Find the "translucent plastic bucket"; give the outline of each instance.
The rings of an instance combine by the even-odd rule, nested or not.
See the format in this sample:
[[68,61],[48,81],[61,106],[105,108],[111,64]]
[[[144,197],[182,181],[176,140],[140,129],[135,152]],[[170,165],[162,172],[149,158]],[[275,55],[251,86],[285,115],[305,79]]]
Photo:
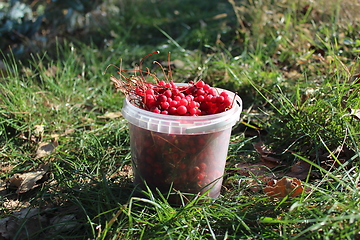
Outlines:
[[[217,198],[220,193],[226,161],[232,126],[239,120],[242,109],[242,102],[240,98],[233,93],[222,89],[217,89],[219,92],[226,91],[231,98],[235,98],[232,108],[229,110],[221,113],[201,116],[182,116],[166,115],[155,113],[141,109],[125,99],[122,111],[123,116],[129,123],[130,141],[131,147],[132,161],[134,172],[134,183],[143,188],[146,186],[153,190],[157,189],[164,194],[175,192],[180,192],[186,195],[201,194],[205,193],[211,198]],[[170,196],[169,201],[174,202],[179,202],[179,199]]]

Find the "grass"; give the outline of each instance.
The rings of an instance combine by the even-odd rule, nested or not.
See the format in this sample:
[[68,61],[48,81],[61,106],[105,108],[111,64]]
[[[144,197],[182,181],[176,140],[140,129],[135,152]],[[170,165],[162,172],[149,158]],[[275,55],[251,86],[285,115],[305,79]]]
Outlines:
[[[358,74],[359,20],[356,14],[360,6],[352,1],[331,1],[323,7],[322,2],[284,1],[274,4],[270,0],[248,1],[210,1],[199,3],[184,1],[161,2],[155,1],[109,1],[108,8],[113,10],[118,3],[123,13],[111,16],[98,35],[89,38],[90,46],[70,38],[44,53],[30,54],[27,61],[20,61],[10,55],[4,55],[3,60],[9,68],[0,80],[0,216],[3,220],[18,209],[38,209],[37,216],[16,220],[16,229],[10,231],[13,239],[128,239],[360,239],[359,179],[360,131],[359,117],[354,111],[360,109],[359,80],[351,76]],[[210,202],[202,202],[198,198],[183,206],[175,207],[168,204],[165,197],[149,190],[139,197],[134,191],[131,176],[126,170],[131,161],[129,135],[126,121],[121,117],[106,117],[106,113],[115,113],[121,110],[123,96],[115,92],[110,83],[110,74],[116,74],[116,68],[111,67],[104,73],[109,64],[119,65],[122,58],[123,68],[132,66],[144,56],[158,49],[161,53],[144,62],[149,68],[153,59],[166,60],[167,51],[171,51],[173,59],[180,59],[186,67],[175,69],[175,81],[186,81],[201,78],[215,86],[238,92],[244,103],[242,122],[234,127],[229,150],[224,186],[220,198]],[[277,159],[289,168],[299,159],[311,165],[311,172],[302,180],[306,189],[300,197],[277,199],[269,198],[261,191],[253,191],[250,180],[258,177],[237,174],[235,164],[241,162],[256,163],[259,156],[252,145],[261,141],[273,150]],[[10,180],[13,175],[36,170],[44,164],[48,164],[48,171],[37,187],[18,195]],[[56,151],[39,158],[36,152],[40,142],[56,144]],[[31,220],[39,223],[36,227],[31,225]],[[99,36],[107,41],[101,43]]]

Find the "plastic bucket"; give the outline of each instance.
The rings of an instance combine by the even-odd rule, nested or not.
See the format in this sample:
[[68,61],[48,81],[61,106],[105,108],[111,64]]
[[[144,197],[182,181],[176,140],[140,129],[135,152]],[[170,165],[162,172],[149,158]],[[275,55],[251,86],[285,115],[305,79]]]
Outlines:
[[[161,193],[166,194],[176,192],[180,192],[188,196],[206,193],[210,198],[217,198],[220,193],[226,161],[231,132],[232,128],[240,118],[240,114],[242,110],[242,102],[240,98],[233,93],[222,89],[217,89],[219,92],[226,91],[231,98],[235,97],[232,108],[227,111],[221,113],[201,116],[179,116],[159,114],[144,110],[130,103],[126,97],[122,110],[122,114],[129,124],[130,142],[133,168],[134,172],[134,183],[143,188],[147,186],[152,190],[158,189]],[[170,195],[168,201],[179,203],[179,194]]]

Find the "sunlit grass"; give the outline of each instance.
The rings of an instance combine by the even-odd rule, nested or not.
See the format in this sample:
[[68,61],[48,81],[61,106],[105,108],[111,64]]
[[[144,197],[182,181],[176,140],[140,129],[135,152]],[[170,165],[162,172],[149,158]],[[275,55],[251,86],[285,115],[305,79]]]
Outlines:
[[[208,13],[198,14],[191,2],[177,1],[167,3],[136,1],[123,1],[126,12],[108,25],[116,32],[101,46],[78,43],[59,43],[52,53],[33,54],[28,62],[19,63],[11,56],[4,57],[8,72],[7,77],[0,79],[0,217],[5,217],[21,206],[6,208],[6,202],[13,201],[28,202],[32,208],[40,208],[40,215],[52,220],[55,214],[70,217],[62,222],[48,224],[27,238],[67,239],[356,239],[360,233],[359,182],[360,136],[359,116],[354,112],[360,108],[358,78],[353,77],[359,70],[358,49],[357,18],[353,18],[353,26],[346,25],[352,2],[342,1],[320,8],[319,3],[282,1],[274,5],[271,1],[215,2],[198,3],[208,7]],[[155,70],[152,60],[165,61],[170,50],[172,59],[181,60],[185,66],[174,70],[174,80],[187,81],[200,78],[213,85],[237,92],[244,102],[242,117],[231,138],[224,187],[218,200],[203,202],[201,197],[180,206],[171,206],[164,195],[146,190],[140,195],[135,191],[130,173],[125,172],[131,161],[127,122],[121,117],[107,117],[107,113],[121,112],[123,96],[115,92],[110,83],[110,75],[116,75],[117,67],[132,68],[144,56],[157,50],[161,52],[145,61],[144,66]],[[236,173],[235,164],[241,162],[255,162],[258,156],[252,144],[261,141],[273,149],[281,161],[288,166],[300,160],[310,163],[312,171],[303,181],[305,192],[296,198],[276,199],[267,197],[261,190],[255,191],[249,182],[257,176],[243,176]],[[49,169],[43,184],[27,193],[18,195],[7,183],[14,174],[35,170],[44,164],[48,164]],[[36,153],[39,142],[57,142],[55,152],[38,159]],[[26,223],[15,231],[20,240]],[[131,19],[133,24],[127,29],[123,28]],[[43,131],[38,132],[38,125],[43,126]],[[71,227],[62,229],[58,225]]]

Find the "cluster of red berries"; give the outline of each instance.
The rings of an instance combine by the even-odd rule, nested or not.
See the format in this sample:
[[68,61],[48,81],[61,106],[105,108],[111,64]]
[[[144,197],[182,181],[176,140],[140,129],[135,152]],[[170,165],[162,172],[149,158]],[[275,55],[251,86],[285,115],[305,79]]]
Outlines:
[[139,107],[156,113],[168,115],[191,116],[196,116],[220,113],[230,109],[232,105],[232,100],[225,91],[220,93],[215,89],[202,81],[195,82],[190,82],[188,86],[179,86],[172,82],[167,83],[161,80],[156,85],[150,84],[143,85],[142,87],[137,87],[134,92],[141,100],[141,103]]

